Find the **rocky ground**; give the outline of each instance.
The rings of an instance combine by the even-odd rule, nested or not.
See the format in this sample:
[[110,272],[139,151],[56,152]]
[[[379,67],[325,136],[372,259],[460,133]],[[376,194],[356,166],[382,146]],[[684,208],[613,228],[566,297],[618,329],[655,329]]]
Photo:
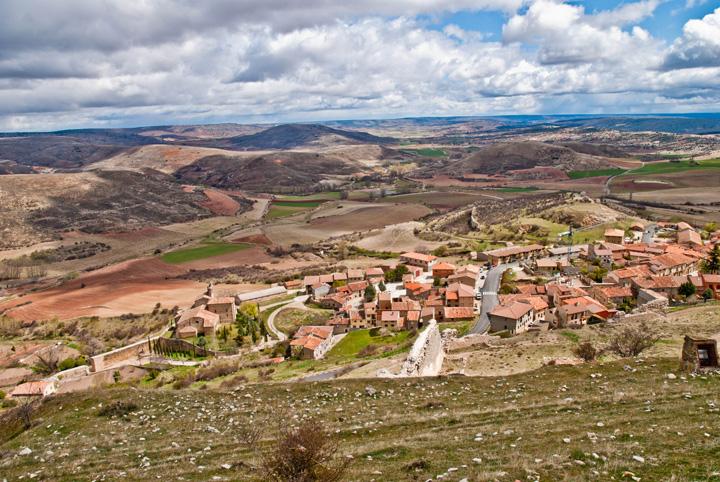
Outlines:
[[[323,383],[285,384],[241,384],[232,390],[152,390],[126,386],[52,398],[33,415],[31,428],[20,433],[7,423],[1,424],[0,471],[7,480],[266,480],[260,468],[260,455],[272,446],[277,420],[293,426],[308,418],[328,430],[338,448],[338,457],[352,457],[352,462],[343,480],[712,480],[720,475],[720,374],[694,376],[678,372],[678,359],[651,359],[589,364],[575,367],[552,366],[526,374],[495,378],[444,377],[406,380],[345,380]],[[116,401],[134,404],[126,415],[103,416],[102,408]],[[261,436],[251,449],[246,443],[249,427],[261,427]]]

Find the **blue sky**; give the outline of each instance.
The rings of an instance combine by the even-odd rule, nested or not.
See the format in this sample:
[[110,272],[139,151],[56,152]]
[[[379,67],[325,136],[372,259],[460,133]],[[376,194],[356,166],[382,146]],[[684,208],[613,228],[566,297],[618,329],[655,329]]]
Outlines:
[[3,0],[3,14],[0,18],[0,130],[42,130],[63,128],[211,122],[267,122],[419,116],[609,113],[720,112],[720,4],[709,0],[566,1],[560,0],[316,0],[207,0],[199,3],[182,0],[129,1],[119,0]]

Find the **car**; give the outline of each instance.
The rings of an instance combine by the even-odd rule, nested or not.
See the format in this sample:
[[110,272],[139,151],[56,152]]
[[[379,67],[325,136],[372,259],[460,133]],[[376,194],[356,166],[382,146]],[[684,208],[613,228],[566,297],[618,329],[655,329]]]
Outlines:
[[485,275],[481,275],[480,279],[483,280],[487,277]]
[[481,300],[482,298],[482,294],[483,293],[479,292],[475,294],[475,299],[477,300]]

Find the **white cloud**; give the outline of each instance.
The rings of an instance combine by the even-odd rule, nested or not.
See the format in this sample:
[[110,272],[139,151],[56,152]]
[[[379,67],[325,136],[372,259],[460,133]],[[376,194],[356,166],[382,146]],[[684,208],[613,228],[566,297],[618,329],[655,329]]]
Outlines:
[[700,19],[689,20],[683,27],[683,35],[673,43],[665,59],[664,68],[669,69],[704,67],[715,67],[720,66],[720,7],[713,12]]
[[[587,13],[582,6],[550,0],[536,0],[518,14],[521,0],[449,1],[421,0],[338,2],[311,0],[283,11],[280,0],[264,2],[217,0],[212,3],[168,0],[147,3],[69,0],[63,4],[77,15],[74,20],[54,2],[44,3],[47,15],[59,13],[56,24],[32,14],[33,23],[19,21],[28,8],[13,4],[9,17],[0,17],[0,129],[45,129],[100,125],[130,125],[193,122],[302,120],[419,115],[454,115],[550,112],[619,112],[678,110],[685,100],[689,109],[720,109],[719,67],[658,71],[670,58],[701,59],[710,66],[717,39],[715,17],[688,22],[683,36],[667,51],[666,45],[636,24],[656,9],[654,0],[625,4],[613,10]],[[509,12],[501,42],[490,41],[486,34],[451,25],[435,31],[412,15],[470,8],[501,8]],[[4,30],[13,19],[20,23]],[[81,22],[86,28],[71,28]]]

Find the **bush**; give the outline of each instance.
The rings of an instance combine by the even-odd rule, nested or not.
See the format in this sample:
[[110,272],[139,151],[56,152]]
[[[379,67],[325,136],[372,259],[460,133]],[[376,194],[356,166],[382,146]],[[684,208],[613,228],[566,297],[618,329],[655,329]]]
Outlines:
[[645,323],[635,326],[628,326],[613,336],[610,341],[608,349],[614,353],[622,357],[633,357],[638,355],[648,348],[650,348],[659,338]]
[[594,347],[592,343],[588,342],[583,342],[577,346],[574,350],[575,355],[587,362],[595,360],[599,354],[599,351]]
[[114,401],[102,407],[97,413],[98,416],[109,417],[126,417],[130,413],[137,410],[137,405],[132,402],[118,401]]
[[195,377],[195,381],[209,381],[219,377],[231,374],[237,371],[237,364],[233,363],[216,363],[199,369]]
[[282,482],[288,481],[301,482],[334,482],[342,480],[351,460],[345,457],[338,457],[338,444],[320,421],[305,420],[296,428],[280,426],[278,436],[270,450],[262,458],[262,466],[264,475],[267,479]]

